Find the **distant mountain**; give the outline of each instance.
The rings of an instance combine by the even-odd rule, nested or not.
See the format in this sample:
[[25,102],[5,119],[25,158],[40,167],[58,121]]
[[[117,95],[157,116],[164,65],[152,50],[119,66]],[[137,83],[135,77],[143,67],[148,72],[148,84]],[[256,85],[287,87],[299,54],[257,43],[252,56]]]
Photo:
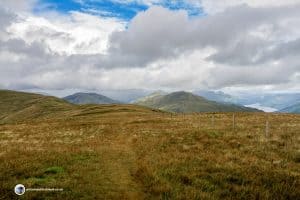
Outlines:
[[300,93],[242,93],[234,95],[230,95],[220,91],[198,90],[194,90],[193,93],[197,95],[201,96],[209,100],[228,103],[243,105],[247,107],[251,107],[259,109],[262,109],[268,112],[275,112],[275,111],[283,109],[300,101]]
[[258,103],[255,104],[245,105],[244,106],[252,108],[257,108],[255,109],[263,110],[265,112],[269,112],[269,113],[273,112],[277,112],[278,110],[275,108],[264,106],[263,106]]
[[7,90],[0,90],[0,124],[13,123],[21,123],[30,121],[49,120],[64,119],[83,116],[87,117],[90,116],[91,120],[94,115],[100,115],[106,113],[113,113],[111,112],[120,113],[126,112],[135,113],[158,113],[158,110],[150,109],[139,106],[133,105],[77,105],[70,103],[65,100],[56,97],[50,96],[46,96],[38,94],[33,93],[13,91]]
[[221,91],[217,91],[201,90],[194,90],[192,93],[196,95],[201,96],[209,100],[214,101],[220,102],[233,103],[237,103],[237,98],[234,97]]
[[113,99],[114,99],[121,102],[127,103],[131,103],[137,100],[138,99],[148,95],[154,92],[153,91],[153,90],[135,89],[127,89],[123,90],[103,90],[102,89],[101,94]]
[[161,91],[157,91],[155,92],[154,92],[148,95],[138,99],[134,102],[133,103],[137,102],[137,103],[141,104],[146,103],[149,101],[154,101],[159,99],[163,96],[168,94],[167,92]]
[[277,110],[280,110],[285,108],[291,105],[293,105],[300,101],[300,93],[277,93],[257,94],[252,94],[246,93],[248,94],[240,94],[237,98],[236,96],[237,101],[236,102],[240,104],[245,105],[257,104],[261,106],[267,107],[274,108]]
[[219,103],[214,101],[211,101],[199,96],[192,94],[192,93],[180,91],[181,92],[174,92],[169,94],[163,95],[152,95],[136,102],[136,104],[159,109],[172,112],[184,113],[201,112],[260,112],[260,110],[245,107],[232,104]]
[[293,105],[285,108],[279,111],[279,112],[286,113],[299,113],[300,115],[300,103]]
[[75,104],[119,104],[122,102],[117,101],[102,95],[95,93],[75,93],[75,94],[62,98],[69,102]]
[[300,93],[252,93],[254,92],[246,93],[241,93],[233,95],[230,95],[220,91],[195,90],[193,93],[200,96],[204,97],[209,100],[220,102],[230,103],[234,104],[243,105],[247,107],[251,107],[266,111],[267,112],[274,112],[283,109],[300,101]]

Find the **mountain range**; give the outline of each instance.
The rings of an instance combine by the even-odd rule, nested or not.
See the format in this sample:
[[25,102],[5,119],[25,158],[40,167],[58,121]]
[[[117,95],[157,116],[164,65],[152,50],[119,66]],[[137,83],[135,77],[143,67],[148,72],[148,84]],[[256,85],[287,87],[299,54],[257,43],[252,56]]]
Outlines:
[[295,104],[300,101],[300,93],[263,93],[265,94],[250,92],[252,93],[242,93],[233,95],[227,94],[221,91],[196,90],[194,90],[193,93],[200,96],[207,98],[209,100],[220,102],[230,103],[242,105],[252,107],[259,109],[263,109],[266,111],[270,112],[279,111]]
[[[141,97],[129,103],[172,112],[221,112],[258,112],[260,109],[251,108],[238,103],[261,102],[263,98],[268,102],[274,102],[267,105],[279,105],[277,112],[290,113],[300,113],[300,99],[298,99],[298,94],[288,94],[285,96],[282,94],[273,94],[265,95],[260,98],[256,94],[256,97],[250,98],[246,101],[240,101],[246,99],[245,96],[237,97],[229,95],[220,91],[205,91],[181,92],[168,93],[163,91],[157,91],[147,95],[150,92],[145,90],[141,93],[135,89],[134,91],[129,91],[134,93],[134,97],[129,97],[130,95],[125,90],[126,95],[125,99],[130,100],[134,99],[136,97]],[[122,102],[100,94],[94,93],[77,93],[65,97],[61,99],[45,95],[30,93],[4,90],[0,90],[1,94],[0,105],[1,115],[5,115],[6,111],[19,111],[14,113],[15,116],[26,114],[30,117],[34,115],[30,114],[32,110],[42,110],[45,108],[52,110],[63,110],[75,104],[121,104]],[[198,94],[202,94],[202,96],[195,95]],[[123,94],[124,93],[120,93],[119,96]]]
[[[131,103],[135,101],[140,98],[144,97],[154,92],[153,90],[135,89],[124,89],[120,90],[101,90],[100,94],[116,100],[125,103]],[[97,91],[96,93],[98,93]]]
[[88,115],[91,116],[103,113],[114,112],[118,113],[127,112],[140,112],[147,113],[160,112],[162,111],[146,108],[141,106],[133,105],[117,104],[119,105],[112,104],[92,105],[94,104],[84,105],[76,105],[67,101],[66,100],[51,96],[47,96],[39,94],[7,90],[0,90],[0,124],[9,123],[15,123],[29,121],[34,121],[54,119],[59,120],[66,120]]
[[116,100],[114,100],[108,97],[95,93],[75,93],[75,94],[64,97],[63,99],[71,103],[76,104],[121,104],[121,102]]
[[295,104],[291,106],[285,108],[279,111],[279,112],[286,113],[299,113],[300,115],[300,103],[296,103],[298,104]]
[[[222,91],[206,90],[192,90],[191,93],[205,98],[209,100],[224,103],[242,105],[247,107],[251,107],[269,112],[279,111],[287,107],[297,104],[300,100],[300,93],[266,93],[250,91],[231,94],[226,93]],[[87,93],[97,93],[101,95],[111,99],[110,101],[105,101],[102,103],[110,103],[114,101],[126,103],[133,103],[142,98],[147,97],[151,94],[159,92],[168,93],[172,93],[169,91],[159,91],[143,89],[130,89],[126,90],[111,90],[91,91]],[[101,101],[94,101],[97,103],[101,104]]]
[[267,94],[243,93],[245,94],[240,94],[234,98],[237,103],[244,105],[257,104],[261,106],[273,108],[279,111],[285,108],[293,105],[299,102],[300,102],[300,93],[265,93]]
[[202,112],[260,112],[260,110],[246,107],[238,105],[232,104],[221,103],[209,100],[200,96],[195,95],[192,93],[181,91],[175,92],[169,94],[165,94],[160,92],[158,93],[154,93],[148,96],[138,100],[134,103],[136,104],[149,107],[158,109],[171,112],[183,113]]

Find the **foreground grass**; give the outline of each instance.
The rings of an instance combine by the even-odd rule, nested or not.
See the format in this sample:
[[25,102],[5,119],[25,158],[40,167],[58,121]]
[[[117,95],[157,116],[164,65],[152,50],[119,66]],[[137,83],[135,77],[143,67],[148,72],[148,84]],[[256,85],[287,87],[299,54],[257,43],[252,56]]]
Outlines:
[[[138,107],[137,106],[90,106],[64,113],[64,117],[50,118],[13,123],[5,123],[0,126],[0,199],[183,199],[300,199],[300,115],[269,114],[270,134],[267,138],[265,132],[266,114],[260,113],[235,113],[236,119],[235,131],[232,126],[232,113],[215,113],[180,115],[152,111]],[[17,197],[13,192],[13,188],[18,183],[22,183],[28,188],[63,188],[63,192],[46,192],[28,191],[22,197]]]

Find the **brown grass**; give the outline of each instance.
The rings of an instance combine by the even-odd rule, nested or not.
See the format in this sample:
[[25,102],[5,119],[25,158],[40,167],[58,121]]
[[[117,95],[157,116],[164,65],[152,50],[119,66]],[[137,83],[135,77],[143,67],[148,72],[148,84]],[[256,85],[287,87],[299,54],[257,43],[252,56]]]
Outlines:
[[[32,119],[16,123],[5,123],[0,126],[0,199],[19,199],[12,191],[16,183],[22,183],[28,188],[63,188],[64,192],[27,192],[20,199],[294,199],[300,199],[300,115],[276,114],[269,114],[270,130],[270,136],[266,139],[265,134],[266,113],[235,113],[236,121],[235,130],[232,129],[232,113],[219,113],[191,114],[187,115],[156,112],[137,106],[125,105],[121,106],[85,106],[64,112],[61,116],[50,117],[37,120]],[[214,122],[210,119],[214,114]]]

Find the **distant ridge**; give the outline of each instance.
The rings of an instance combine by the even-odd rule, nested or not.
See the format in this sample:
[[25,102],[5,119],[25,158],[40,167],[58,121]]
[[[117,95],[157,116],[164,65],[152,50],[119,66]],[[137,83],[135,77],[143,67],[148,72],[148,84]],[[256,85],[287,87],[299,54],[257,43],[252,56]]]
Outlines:
[[295,113],[300,114],[300,103],[297,103],[297,104],[287,107],[279,111],[279,112],[286,113]]
[[77,105],[67,102],[66,100],[51,96],[46,96],[38,94],[32,93],[14,91],[6,90],[0,90],[0,124],[11,123],[16,123],[30,121],[32,122],[38,120],[54,120],[52,119],[63,120],[70,119],[83,116],[88,116],[93,117],[94,115],[114,112],[118,113],[127,112],[151,113],[155,113],[162,112],[159,110],[151,109],[140,106],[135,105],[121,104],[115,105],[110,104],[94,105]]
[[232,104],[219,103],[217,102],[208,100],[200,96],[195,95],[188,92],[181,91],[163,95],[153,95],[142,99],[135,102],[136,104],[159,109],[166,111],[181,113],[204,112],[261,112],[260,110]]
[[63,99],[71,103],[76,104],[119,104],[122,102],[117,101],[105,96],[95,93],[75,93],[75,94],[64,97]]
[[161,98],[163,96],[168,94],[169,93],[160,90],[155,92],[154,92],[148,95],[138,99],[137,100],[132,103],[134,103],[138,102],[139,104],[143,104],[143,102],[147,103],[150,99],[150,101],[155,101],[157,98],[157,100]]
[[237,102],[236,98],[232,96],[221,91],[217,91],[201,90],[194,90],[192,93],[196,95],[200,96],[212,101],[228,103],[237,103]]

